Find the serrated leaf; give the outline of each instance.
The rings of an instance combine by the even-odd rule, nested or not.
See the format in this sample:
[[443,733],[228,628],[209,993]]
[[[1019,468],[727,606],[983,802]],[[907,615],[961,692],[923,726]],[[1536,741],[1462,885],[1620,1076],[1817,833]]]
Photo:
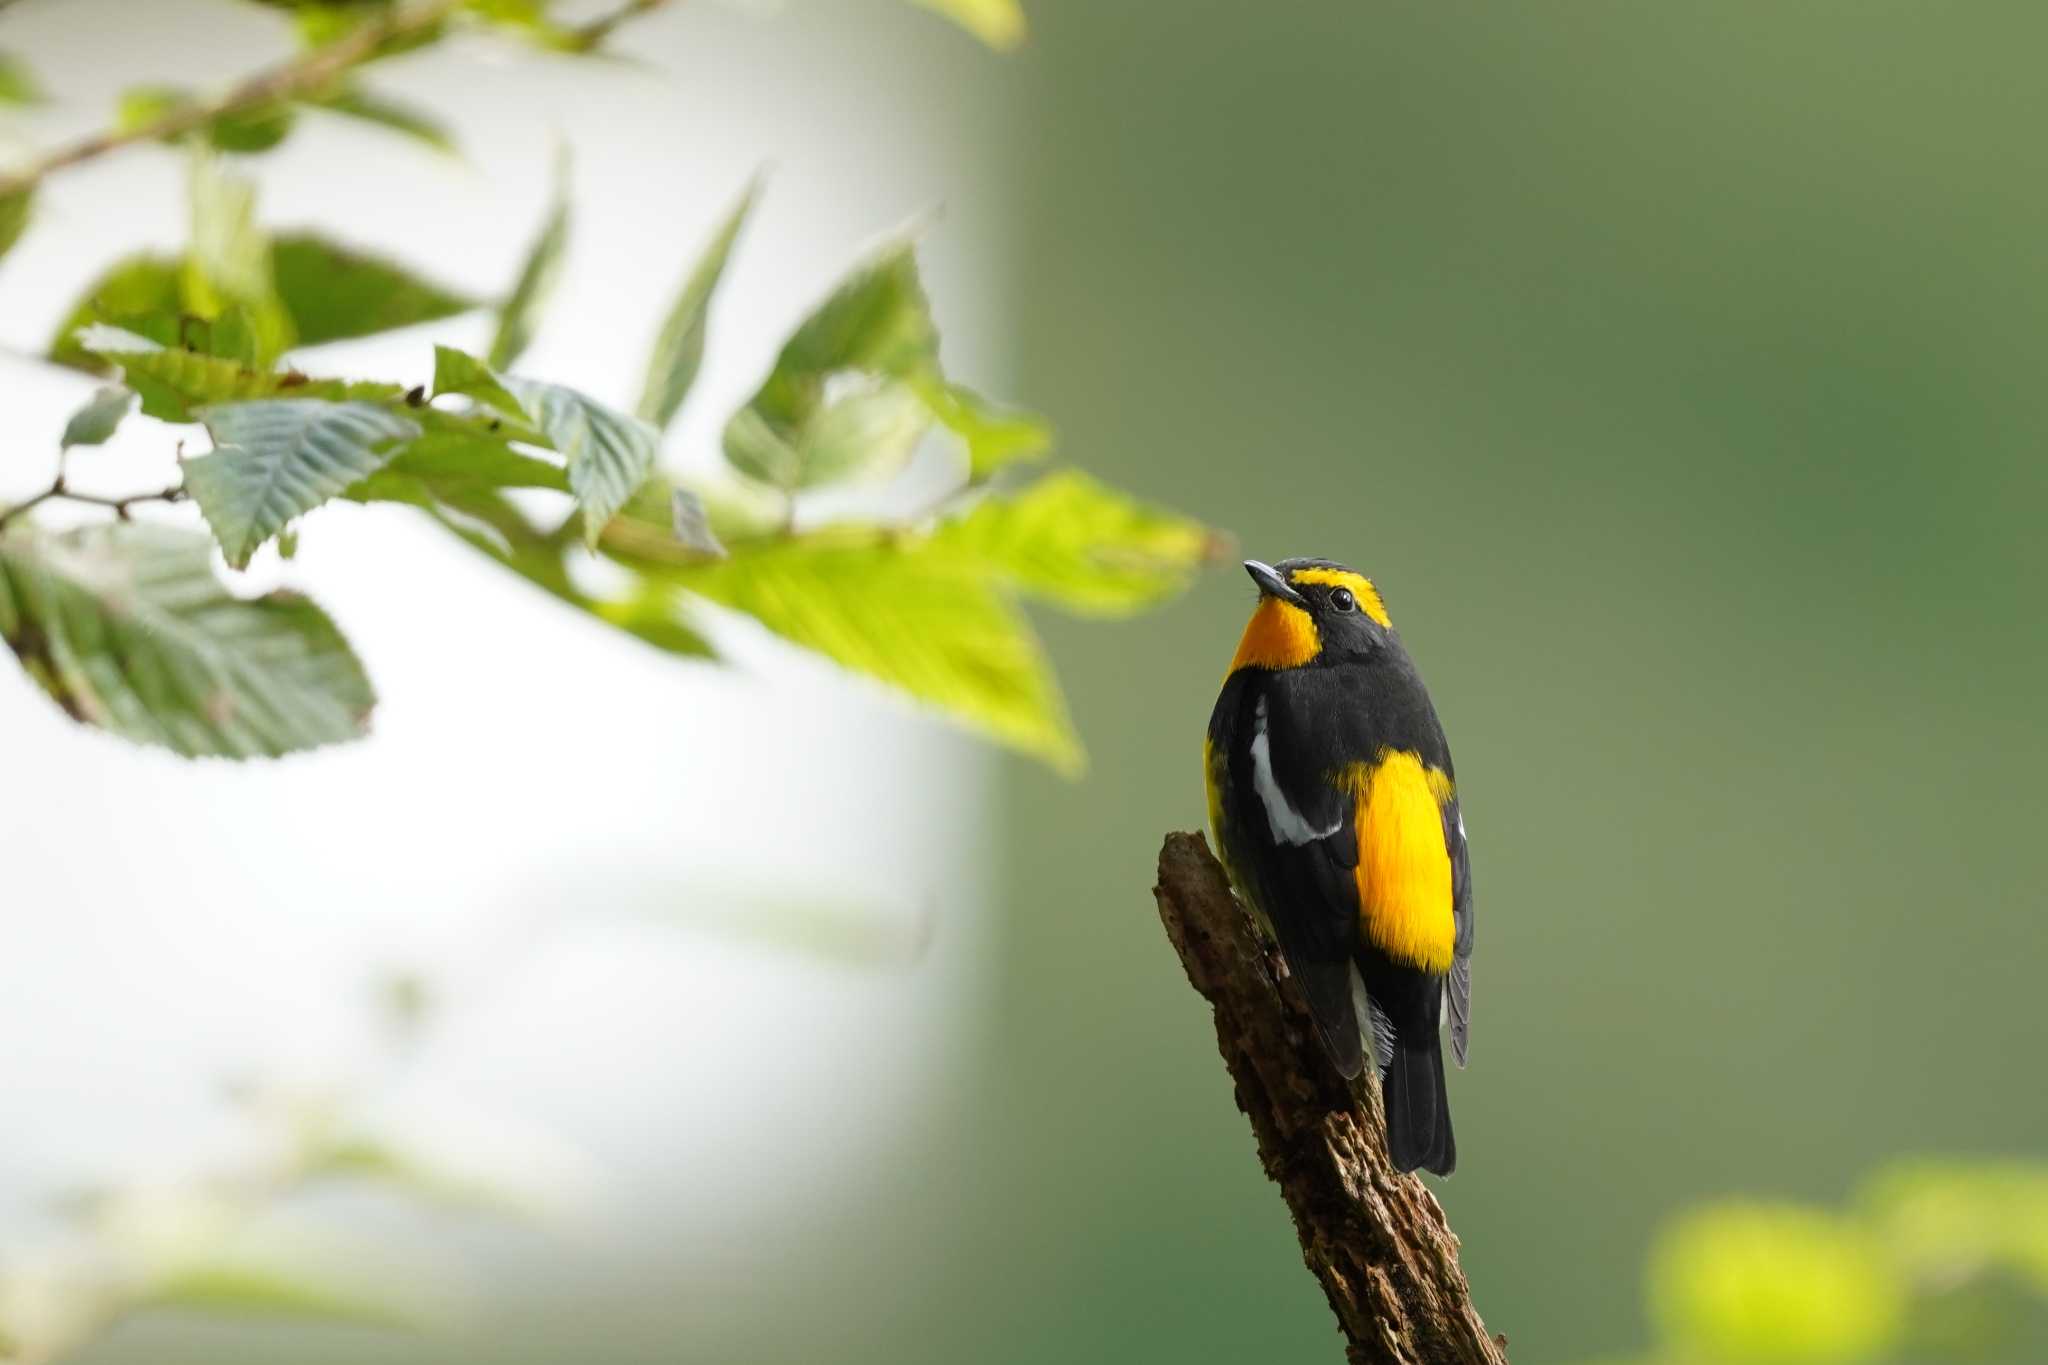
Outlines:
[[1075,470],[1051,474],[1014,495],[985,497],[966,514],[941,526],[931,538],[938,548],[968,557],[1021,591],[1047,599],[1077,613],[1125,617],[1182,592],[1201,565],[1220,552],[1220,537],[1200,524],[1140,502]]
[[1049,452],[1054,435],[1049,425],[1039,416],[999,406],[967,387],[950,383],[933,373],[912,380],[935,418],[959,438],[966,449],[971,477],[979,482],[1010,464],[1039,459]]
[[45,101],[45,96],[39,83],[26,63],[13,53],[0,52],[0,105],[25,106],[40,104]]
[[649,357],[648,371],[637,408],[637,415],[661,428],[667,428],[684,401],[700,368],[705,345],[709,307],[738,234],[758,194],[758,181],[750,184],[703,249],[664,322]]
[[202,150],[193,156],[189,181],[192,216],[191,243],[181,276],[184,309],[210,319],[237,305],[247,311],[257,340],[257,360],[266,363],[280,355],[295,340],[292,321],[277,293],[269,241],[256,220],[254,184],[223,169],[216,156]]
[[25,231],[32,215],[34,199],[33,187],[24,186],[16,189],[0,192],[0,258],[4,258],[16,244]]
[[[862,467],[860,459],[847,459],[839,442],[817,442],[813,428],[852,382],[872,389],[880,380],[908,380],[936,366],[937,340],[910,243],[900,241],[854,273],[799,327],[779,353],[774,369],[749,404],[728,423],[725,442],[728,459],[743,473],[785,489],[809,487]],[[831,468],[814,468],[807,462],[820,451],[837,451],[841,457]]]
[[459,149],[449,128],[432,114],[417,107],[355,86],[348,86],[315,102],[314,107],[407,136],[445,154],[456,155]]
[[911,0],[916,4],[947,16],[991,47],[1000,50],[1010,50],[1021,44],[1026,35],[1026,19],[1018,0]]
[[501,380],[564,459],[568,480],[583,515],[586,544],[594,545],[605,524],[620,511],[652,472],[661,434],[646,421],[610,408],[568,387],[507,376]]
[[483,361],[453,348],[436,345],[433,390],[434,396],[455,395],[472,398],[508,417],[520,422],[531,422],[533,418],[518,399]]
[[458,315],[480,306],[477,300],[422,278],[394,262],[335,243],[313,234],[294,234],[278,238],[271,249],[276,290],[295,327],[298,345],[310,345],[371,335]]
[[63,448],[104,444],[135,407],[136,395],[128,389],[116,386],[106,386],[96,390],[89,401],[73,414],[65,426],[60,443]]
[[375,697],[360,665],[332,621],[318,607],[293,593],[275,592],[248,601],[231,596],[212,573],[212,540],[192,531],[137,522],[102,525],[55,535],[20,526],[0,535],[0,631],[34,681],[74,718],[132,740],[189,756],[270,757],[357,738],[364,734]]
[[487,356],[490,368],[501,371],[509,369],[526,350],[537,328],[540,313],[558,281],[565,257],[570,231],[567,156],[558,159],[553,195],[546,221],[528,252],[513,286],[499,310],[499,324]]
[[230,565],[245,568],[256,550],[290,522],[382,468],[421,430],[417,423],[370,403],[278,398],[207,407],[199,412],[215,442],[215,451],[184,463],[184,483],[214,532]]
[[918,543],[888,539],[842,544],[815,537],[735,548],[730,559],[699,568],[677,570],[672,580],[682,588],[753,616],[776,634],[934,705],[972,727],[1072,774],[1082,767],[1082,753],[1041,647],[1027,622],[985,574],[952,554]]
[[872,385],[860,385],[826,403],[803,428],[795,453],[806,487],[857,480],[883,480],[901,471],[932,424],[929,409],[909,385],[891,380]]

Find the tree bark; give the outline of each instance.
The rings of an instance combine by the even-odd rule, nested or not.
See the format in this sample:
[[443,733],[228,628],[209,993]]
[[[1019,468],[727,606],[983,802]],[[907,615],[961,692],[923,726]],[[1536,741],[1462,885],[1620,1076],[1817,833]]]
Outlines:
[[1345,1080],[1327,1058],[1299,992],[1230,888],[1227,876],[1200,834],[1169,833],[1161,850],[1155,896],[1162,921],[1194,987],[1212,1005],[1219,1046],[1235,1085],[1237,1104],[1251,1121],[1263,1167],[1289,1206],[1307,1266],[1318,1278],[1347,1343],[1347,1359],[1355,1365],[1506,1365],[1506,1338],[1489,1336],[1471,1301],[1455,1238],[1440,1207],[1418,1176],[1396,1174],[1386,1155],[1384,1124],[1371,1066],[1356,1083]]

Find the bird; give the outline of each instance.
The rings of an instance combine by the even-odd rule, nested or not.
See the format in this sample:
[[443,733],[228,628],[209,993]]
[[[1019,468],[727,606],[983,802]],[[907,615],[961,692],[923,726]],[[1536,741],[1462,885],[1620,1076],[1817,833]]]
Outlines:
[[1467,1060],[1474,921],[1471,869],[1451,754],[1432,701],[1373,581],[1334,560],[1305,558],[1243,564],[1259,593],[1212,712],[1203,749],[1209,821],[1223,867],[1301,988],[1331,1060],[1348,1080],[1363,1071],[1367,1028],[1380,1079],[1389,1160],[1399,1170],[1451,1175],[1456,1161],[1440,1038],[1447,1029],[1458,1066]]

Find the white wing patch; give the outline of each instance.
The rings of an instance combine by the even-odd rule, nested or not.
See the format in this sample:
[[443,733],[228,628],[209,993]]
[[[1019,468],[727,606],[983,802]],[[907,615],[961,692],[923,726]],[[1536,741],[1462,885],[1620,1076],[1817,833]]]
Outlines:
[[1331,836],[1341,827],[1341,821],[1324,830],[1315,830],[1293,807],[1275,779],[1272,767],[1267,729],[1267,706],[1262,696],[1255,707],[1254,731],[1249,750],[1253,765],[1254,786],[1266,813],[1273,838],[1279,843],[1298,846]]

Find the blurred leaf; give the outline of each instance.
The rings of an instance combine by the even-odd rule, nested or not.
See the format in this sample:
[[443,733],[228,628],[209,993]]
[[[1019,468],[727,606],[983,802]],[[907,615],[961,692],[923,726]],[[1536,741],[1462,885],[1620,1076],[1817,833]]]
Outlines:
[[697,375],[704,352],[709,306],[738,234],[756,198],[760,182],[751,182],[703,249],[659,333],[649,358],[648,371],[637,409],[638,416],[665,429],[680,408]]
[[191,247],[183,265],[182,290],[185,309],[204,317],[216,317],[233,305],[246,309],[258,343],[257,359],[266,364],[287,349],[294,339],[292,322],[276,290],[270,245],[255,217],[255,190],[252,182],[224,171],[215,155],[203,152],[194,155],[189,178],[192,214]]
[[211,526],[230,565],[245,568],[257,549],[292,521],[388,464],[402,444],[420,435],[419,425],[373,404],[300,398],[276,398],[208,407],[199,412],[215,442],[215,451],[184,463],[184,483]]
[[958,436],[966,447],[971,475],[978,481],[1013,463],[1041,458],[1050,450],[1054,434],[1044,419],[1028,413],[1004,409],[970,389],[946,382],[936,375],[921,375],[913,382],[938,421]]
[[479,306],[477,301],[416,276],[401,265],[307,234],[280,237],[272,247],[272,268],[276,290],[292,320],[300,346],[365,336],[454,316]]
[[[869,467],[849,439],[864,427],[892,441],[873,451],[873,464],[880,467],[900,456],[904,409],[896,398],[863,402],[825,418],[852,383],[865,395],[888,388],[880,380],[907,379],[936,365],[937,341],[910,242],[899,242],[851,275],[799,328],[781,350],[773,370],[751,402],[727,425],[726,455],[740,471],[785,490],[807,487]],[[814,429],[823,419],[828,429],[821,435]]]
[[311,1319],[410,1330],[424,1325],[418,1308],[400,1304],[375,1290],[330,1279],[307,1269],[223,1260],[186,1266],[166,1275],[155,1285],[145,1301],[145,1306],[188,1309],[223,1315]]
[[122,134],[133,134],[192,102],[193,94],[182,87],[149,84],[130,87],[121,91],[116,102],[115,129]]
[[594,546],[601,530],[649,476],[658,451],[660,432],[641,419],[609,408],[570,388],[508,376],[501,380],[564,459],[568,480],[583,514],[585,543]]
[[24,61],[12,53],[0,51],[0,106],[26,106],[44,103],[46,98],[39,83],[31,70]]
[[575,542],[565,531],[539,532],[516,507],[496,492],[468,496],[430,509],[433,516],[447,530],[561,600],[671,654],[702,657],[712,654],[709,644],[682,620],[673,593],[664,585],[642,585],[621,599],[596,599],[577,588],[566,570],[566,555]]
[[376,698],[368,680],[339,630],[320,608],[293,593],[275,592],[248,601],[231,596],[213,575],[211,539],[195,532],[138,522],[106,524],[54,535],[17,524],[0,537],[0,631],[32,679],[74,718],[132,740],[189,756],[270,757],[363,736]]
[[1652,1312],[1666,1342],[1684,1356],[1736,1362],[1850,1362],[1868,1359],[1888,1349],[1900,1335],[1903,1288],[1873,1240],[1855,1224],[1818,1209],[1776,1204],[1728,1203],[1693,1210],[1663,1229],[1653,1253],[1649,1283]]
[[1069,470],[1051,474],[1015,495],[983,498],[970,512],[941,526],[934,535],[934,544],[972,558],[1018,589],[1085,615],[1128,616],[1184,591],[1195,572],[1218,552],[1219,537],[1199,523],[1147,506],[1079,472]]
[[458,155],[458,146],[450,129],[432,114],[415,106],[374,93],[357,86],[347,86],[314,102],[314,107],[402,134],[447,155]]
[[1018,0],[912,0],[917,4],[948,16],[993,48],[1006,51],[1020,45],[1026,35],[1026,20]]
[[48,349],[52,361],[72,367],[96,371],[104,367],[74,339],[78,330],[94,322],[110,323],[151,314],[176,315],[181,311],[180,264],[173,258],[143,254],[121,259],[88,285],[58,328]]
[[25,187],[0,193],[0,258],[4,258],[24,233],[32,215],[34,196],[33,187]]
[[65,426],[61,440],[62,448],[105,444],[136,405],[136,395],[128,389],[117,386],[105,386],[96,390],[89,401],[74,413]]
[[750,615],[778,634],[860,673],[894,685],[1013,747],[1037,756],[1070,774],[1082,768],[1082,754],[1040,645],[1022,616],[985,576],[952,554],[915,541],[815,537],[737,547],[726,561],[675,572],[672,582],[692,592]]
[[490,367],[501,372],[511,367],[526,350],[538,325],[539,314],[558,281],[564,261],[570,230],[567,154],[557,158],[553,196],[544,226],[532,245],[510,293],[499,309],[499,325],[487,356]]
[[289,104],[273,103],[253,108],[226,113],[208,123],[207,132],[212,145],[219,150],[244,154],[261,153],[275,148],[288,137],[296,121],[296,112]]
[[678,487],[671,490],[672,527],[676,540],[686,548],[712,558],[724,558],[729,554],[712,529],[703,500],[697,493],[685,488]]
[[1972,1277],[1993,1266],[2011,1271],[2030,1284],[2036,1293],[2048,1297],[2048,1163],[1919,1160],[1896,1163],[1880,1171],[1864,1190],[1862,1202],[1894,1257],[1918,1277],[1946,1284]]
[[[461,500],[478,493],[508,488],[536,488],[568,492],[567,480],[562,468],[514,449],[506,439],[485,431],[430,426],[383,467],[339,495],[358,502],[402,502],[424,507]],[[432,415],[422,414],[423,420],[432,423]]]
[[343,1139],[321,1154],[314,1166],[314,1175],[350,1178],[384,1186],[396,1193],[442,1209],[524,1219],[536,1218],[543,1211],[537,1201],[524,1192],[473,1178],[378,1139],[359,1135]]
[[505,416],[521,422],[531,422],[534,418],[485,362],[451,347],[436,345],[433,390],[434,396],[457,395],[475,399]]
[[150,339],[97,322],[80,329],[74,340],[83,354],[118,367],[129,386],[139,394],[143,413],[169,422],[193,422],[193,410],[206,405],[281,395],[332,400],[389,401],[404,392],[396,385],[311,379],[297,372],[256,369],[229,359],[162,345]]

